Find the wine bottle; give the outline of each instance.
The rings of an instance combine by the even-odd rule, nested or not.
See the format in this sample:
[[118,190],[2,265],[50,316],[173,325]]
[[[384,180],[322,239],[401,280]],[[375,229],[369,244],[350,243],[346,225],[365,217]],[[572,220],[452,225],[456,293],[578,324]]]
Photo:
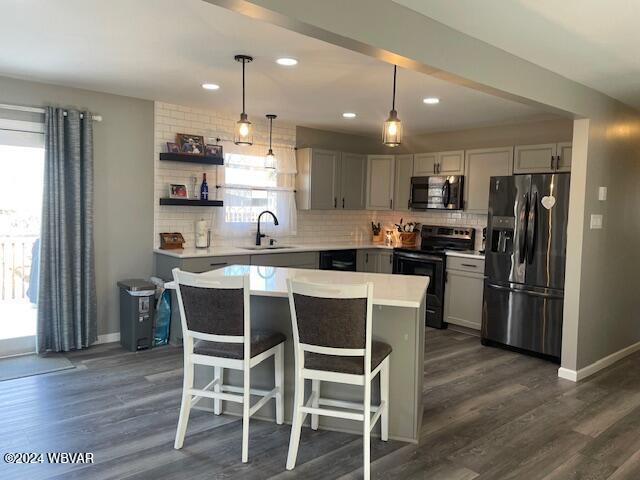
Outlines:
[[206,173],[203,173],[203,179],[201,184],[200,193],[200,199],[203,200],[208,200],[208,186],[206,178]]

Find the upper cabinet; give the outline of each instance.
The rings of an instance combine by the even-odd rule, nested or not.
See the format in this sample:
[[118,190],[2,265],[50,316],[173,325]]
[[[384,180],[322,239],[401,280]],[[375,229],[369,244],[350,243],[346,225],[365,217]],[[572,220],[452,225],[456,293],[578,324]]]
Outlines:
[[457,151],[437,152],[417,154],[414,155],[414,176],[445,175],[464,175],[464,150]]
[[474,213],[487,213],[488,208],[490,177],[495,176],[507,176],[512,174],[513,156],[514,146],[503,147],[469,150],[466,151],[465,165],[466,165],[465,180],[465,210]]
[[364,155],[348,153],[342,153],[340,164],[340,198],[338,208],[350,210],[359,210],[365,208],[366,180],[367,157]]
[[557,143],[556,156],[556,171],[563,172],[571,172],[572,152],[572,143],[570,142]]
[[368,155],[367,176],[367,200],[366,205],[368,209],[381,210],[393,210],[393,200],[394,178],[395,171],[394,167],[395,159],[393,155]]
[[423,153],[419,154],[414,154],[414,176],[424,176],[435,175],[437,168],[437,153]]
[[317,209],[365,209],[366,156],[327,150],[304,148],[297,151],[296,201],[298,208],[302,210]]
[[298,208],[303,210],[314,209],[331,209],[336,208],[339,185],[339,170],[340,152],[306,148],[296,151],[297,162],[296,189],[296,201]]
[[463,149],[458,151],[438,152],[438,162],[437,173],[443,175],[464,175],[465,163],[465,153]]
[[555,143],[532,145],[519,145],[515,147],[513,166],[513,174],[520,174],[562,172],[568,172],[571,168],[571,142],[566,143]]
[[414,157],[411,153],[404,155],[399,155],[395,156],[395,172],[393,196],[393,208],[396,210],[409,210],[410,196],[411,186],[410,182],[413,175]]

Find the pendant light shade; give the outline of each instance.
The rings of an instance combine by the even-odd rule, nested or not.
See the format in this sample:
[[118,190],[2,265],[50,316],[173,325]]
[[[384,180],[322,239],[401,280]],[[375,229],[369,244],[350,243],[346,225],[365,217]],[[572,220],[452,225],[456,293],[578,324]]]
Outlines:
[[265,168],[272,169],[276,169],[276,159],[272,149],[272,128],[273,120],[278,116],[274,114],[267,114],[266,116],[269,120],[269,148],[267,153],[265,157]]
[[242,63],[242,112],[240,115],[240,119],[236,124],[234,139],[234,143],[237,145],[253,145],[253,131],[252,126],[245,111],[245,64],[253,61],[253,57],[246,55],[235,55],[235,60]]
[[395,147],[400,145],[402,140],[402,124],[398,117],[397,111],[395,109],[396,80],[397,68],[394,64],[393,90],[392,107],[388,118],[383,125],[383,132],[382,136],[384,145],[391,147]]

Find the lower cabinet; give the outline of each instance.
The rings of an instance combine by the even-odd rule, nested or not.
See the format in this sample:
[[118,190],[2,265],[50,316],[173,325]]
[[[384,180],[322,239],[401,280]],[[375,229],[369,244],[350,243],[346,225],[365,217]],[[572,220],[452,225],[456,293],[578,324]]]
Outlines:
[[268,254],[251,255],[250,265],[298,268],[317,269],[319,266],[319,252],[314,252],[277,253]]
[[477,330],[481,330],[484,280],[484,260],[460,257],[448,256],[447,260],[444,316],[447,323],[458,325]]
[[172,269],[177,267],[182,270],[194,273],[200,273],[225,267],[225,266],[237,264],[242,265],[249,265],[250,255],[217,256],[213,257],[180,258],[156,253],[155,256],[155,275],[166,281],[173,280]]
[[357,255],[357,271],[361,272],[376,273],[386,273],[391,274],[393,265],[393,255],[392,250],[372,249],[359,249]]

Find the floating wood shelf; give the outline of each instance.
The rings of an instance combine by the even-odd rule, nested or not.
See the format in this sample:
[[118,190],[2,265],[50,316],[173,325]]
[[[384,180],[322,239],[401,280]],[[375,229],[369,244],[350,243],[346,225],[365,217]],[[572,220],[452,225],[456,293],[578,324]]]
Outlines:
[[223,200],[211,200],[189,199],[160,198],[160,205],[183,206],[188,206],[223,207]]
[[165,161],[173,161],[195,163],[213,165],[224,165],[224,160],[222,156],[197,155],[191,154],[183,153],[161,152],[160,155],[160,160]]

